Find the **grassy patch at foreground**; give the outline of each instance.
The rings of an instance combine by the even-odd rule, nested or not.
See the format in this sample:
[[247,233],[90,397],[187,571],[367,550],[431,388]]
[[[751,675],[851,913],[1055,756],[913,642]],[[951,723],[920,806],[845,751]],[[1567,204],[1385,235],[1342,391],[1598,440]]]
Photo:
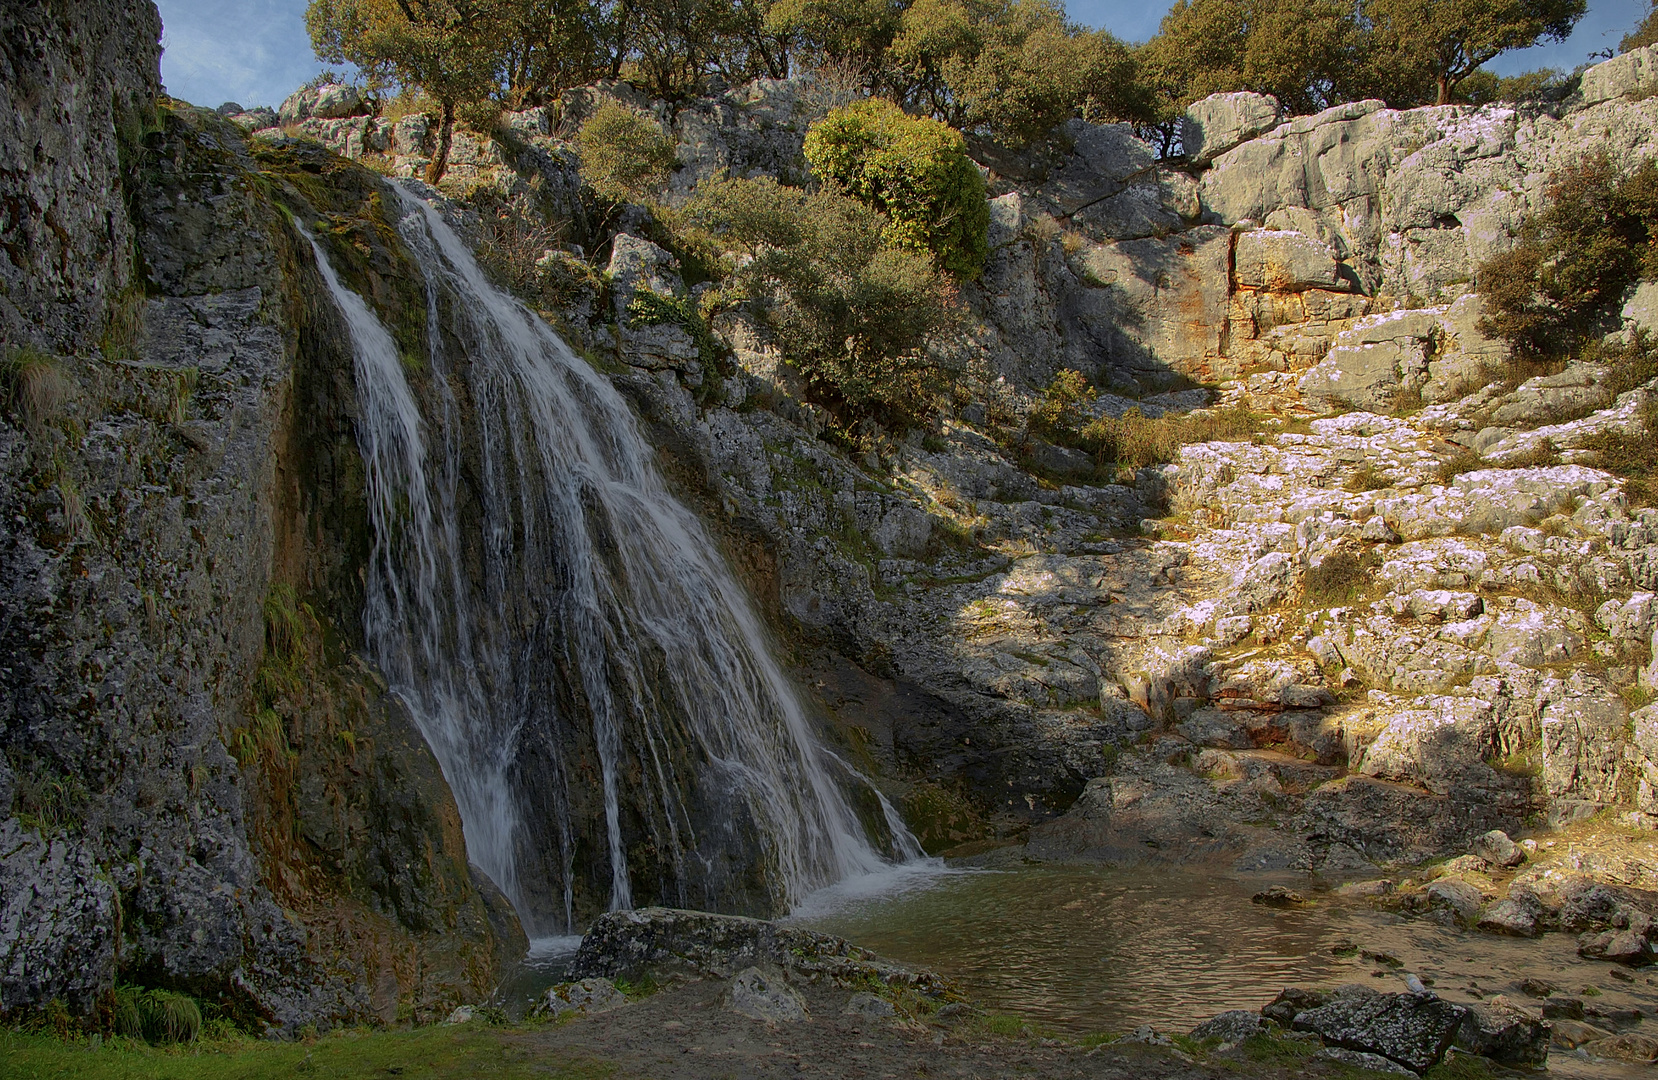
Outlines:
[[550,1056],[512,1037],[513,1029],[471,1024],[456,1026],[433,1026],[410,1030],[346,1030],[303,1042],[269,1042],[252,1039],[205,1040],[163,1048],[128,1039],[112,1039],[97,1045],[88,1040],[64,1041],[53,1036],[0,1031],[0,1076],[52,1080],[259,1080],[297,1077],[318,1080],[394,1076],[401,1080],[596,1080],[613,1075],[612,1065],[564,1054]]

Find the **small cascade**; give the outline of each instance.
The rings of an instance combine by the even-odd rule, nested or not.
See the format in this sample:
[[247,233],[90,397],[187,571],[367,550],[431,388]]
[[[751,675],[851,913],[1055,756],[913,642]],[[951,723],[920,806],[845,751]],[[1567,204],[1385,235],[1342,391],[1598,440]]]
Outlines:
[[470,856],[511,899],[532,938],[568,933],[604,909],[654,903],[763,915],[776,914],[819,887],[922,855],[889,804],[854,769],[816,742],[796,692],[770,653],[761,623],[703,527],[665,488],[631,412],[619,394],[532,312],[488,283],[469,251],[431,206],[395,188],[402,237],[425,279],[428,330],[424,355],[408,356],[360,297],[343,285],[314,241],[318,265],[351,332],[373,537],[364,628],[370,650],[439,759],[461,811]]

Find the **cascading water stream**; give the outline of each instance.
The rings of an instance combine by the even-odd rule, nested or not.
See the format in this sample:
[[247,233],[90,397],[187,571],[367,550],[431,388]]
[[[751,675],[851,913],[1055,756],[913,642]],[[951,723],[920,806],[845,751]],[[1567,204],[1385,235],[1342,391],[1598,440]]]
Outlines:
[[360,408],[358,440],[367,471],[373,540],[364,627],[370,650],[437,755],[461,810],[469,854],[513,902],[531,937],[571,932],[582,917],[641,901],[763,914],[794,904],[815,888],[922,854],[885,800],[840,759],[817,744],[794,690],[773,658],[749,602],[695,517],[668,494],[622,396],[532,312],[488,283],[468,250],[433,208],[399,188],[400,234],[424,277],[427,305],[425,356],[409,357],[361,298],[343,284],[313,240],[319,267],[350,330]]

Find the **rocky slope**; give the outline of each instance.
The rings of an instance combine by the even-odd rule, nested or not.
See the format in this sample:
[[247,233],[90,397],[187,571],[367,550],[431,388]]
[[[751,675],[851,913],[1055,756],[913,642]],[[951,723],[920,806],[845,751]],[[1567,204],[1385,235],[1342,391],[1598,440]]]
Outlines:
[[217,117],[158,99],[154,7],[110,3],[8,9],[5,39],[19,106],[1,147],[13,163],[7,248],[5,414],[0,426],[0,858],[0,1010],[21,1015],[58,998],[77,1013],[96,1012],[117,980],[190,990],[247,1024],[297,1025],[334,1018],[430,1014],[489,991],[494,968],[523,945],[512,912],[469,870],[454,803],[430,753],[375,673],[356,658],[366,526],[345,337],[310,260],[275,202],[283,183],[250,156],[238,130]]
[[[1012,845],[1031,858],[1216,859],[1228,866],[1365,876],[1464,850],[1479,836],[1610,814],[1632,830],[1658,822],[1658,724],[1650,707],[1658,511],[1631,507],[1626,482],[1595,466],[1594,433],[1640,434],[1649,389],[1587,363],[1507,389],[1487,372],[1504,354],[1480,334],[1473,268],[1539,206],[1549,169],[1598,150],[1625,168],[1653,153],[1645,51],[1593,68],[1565,107],[1389,110],[1369,101],[1291,120],[1269,99],[1234,94],[1193,107],[1183,163],[1160,162],[1123,127],[1074,124],[1048,148],[990,164],[993,257],[965,291],[969,401],[904,439],[869,428],[854,455],[822,440],[823,417],[754,325],[715,325],[735,364],[724,376],[685,327],[620,320],[635,290],[691,294],[639,207],[608,227],[583,193],[569,136],[598,99],[616,95],[654,112],[681,142],[673,199],[719,171],[798,177],[805,127],[837,99],[809,81],[768,81],[674,108],[612,83],[567,96],[561,107],[508,114],[493,137],[458,132],[443,202],[455,222],[487,241],[491,207],[535,203],[568,221],[607,263],[550,247],[536,259],[538,300],[629,394],[659,440],[674,478],[714,525],[818,694],[849,757],[880,777],[933,850]],[[453,798],[405,712],[358,653],[367,526],[346,338],[287,213],[317,224],[358,287],[386,310],[420,306],[369,170],[411,176],[431,151],[424,117],[382,121],[341,90],[230,119],[157,99],[153,10],[110,3],[8,12],[4,193],[9,223],[0,340],[8,349],[0,440],[0,1009],[27,1011],[56,998],[89,1012],[118,979],[191,989],[241,1017],[289,1027],[338,1017],[425,1017],[482,994],[523,940],[511,913],[467,862]],[[1039,441],[1021,426],[1039,390],[1066,367],[1111,390],[1088,405],[1098,415],[1246,408],[1253,436],[1185,446],[1174,463],[1102,478],[1087,455]],[[1457,917],[1478,923],[1514,890],[1471,864]],[[1631,326],[1651,320],[1643,289],[1624,312]],[[1654,888],[1641,862],[1624,887]]]
[[[1584,364],[1506,390],[1493,379],[1504,349],[1481,334],[1473,267],[1506,246],[1560,164],[1600,151],[1627,169],[1654,152],[1644,52],[1593,68],[1567,106],[1388,110],[1371,101],[1286,120],[1271,99],[1233,94],[1198,103],[1187,120],[1187,163],[1161,163],[1124,128],[1074,124],[1050,151],[992,165],[992,261],[965,297],[974,318],[976,401],[904,442],[877,434],[860,460],[827,448],[788,371],[746,326],[725,325],[741,371],[712,390],[688,342],[627,340],[621,376],[739,548],[760,536],[767,556],[751,567],[775,599],[856,753],[899,780],[913,818],[935,846],[1033,825],[1027,851],[1048,858],[1222,857],[1239,866],[1348,873],[1460,850],[1486,830],[1569,821],[1611,806],[1639,827],[1651,812],[1643,667],[1651,656],[1649,553],[1658,516],[1629,506],[1620,479],[1593,467],[1593,435],[1639,432],[1645,386],[1619,393],[1607,368]],[[1187,446],[1175,464],[1096,484],[1075,452],[1005,434],[1055,371],[1070,367],[1133,397],[1100,396],[1096,414],[1236,404],[1267,418],[1251,440]],[[824,101],[808,83],[761,83],[682,110],[645,102],[681,140],[678,192],[717,170],[778,173]],[[515,160],[498,141],[461,156],[469,183],[572,185],[568,136],[586,98],[505,119],[526,143]],[[620,236],[607,268],[613,303],[566,310],[571,332],[601,346],[638,332],[608,324],[636,288],[685,293],[671,255],[642,238]],[[302,123],[309,132],[405,174],[422,163],[415,135],[360,118]],[[1629,327],[1649,320],[1643,288],[1624,311]],[[1222,397],[1157,390],[1218,380]]]

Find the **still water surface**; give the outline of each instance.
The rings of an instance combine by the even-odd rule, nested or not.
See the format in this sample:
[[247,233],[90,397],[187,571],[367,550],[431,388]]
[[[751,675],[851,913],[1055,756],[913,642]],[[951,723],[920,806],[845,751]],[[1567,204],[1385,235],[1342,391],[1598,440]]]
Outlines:
[[1658,988],[1642,970],[1627,983],[1612,976],[1609,965],[1578,959],[1573,935],[1553,934],[1531,941],[1458,931],[1426,919],[1405,919],[1327,894],[1305,893],[1315,902],[1298,909],[1274,909],[1250,902],[1265,882],[1185,870],[1029,866],[1010,871],[953,872],[901,882],[892,888],[818,893],[793,917],[799,924],[839,935],[894,959],[952,975],[991,1009],[1016,1014],[1049,1029],[1070,1034],[1130,1030],[1143,1023],[1177,1033],[1224,1009],[1258,1009],[1288,985],[1316,988],[1358,981],[1388,992],[1404,990],[1403,973],[1416,973],[1449,1000],[1469,1001],[1505,993],[1531,1005],[1515,984],[1528,977],[1545,979],[1571,995],[1595,986],[1594,1003],[1658,1012]]

